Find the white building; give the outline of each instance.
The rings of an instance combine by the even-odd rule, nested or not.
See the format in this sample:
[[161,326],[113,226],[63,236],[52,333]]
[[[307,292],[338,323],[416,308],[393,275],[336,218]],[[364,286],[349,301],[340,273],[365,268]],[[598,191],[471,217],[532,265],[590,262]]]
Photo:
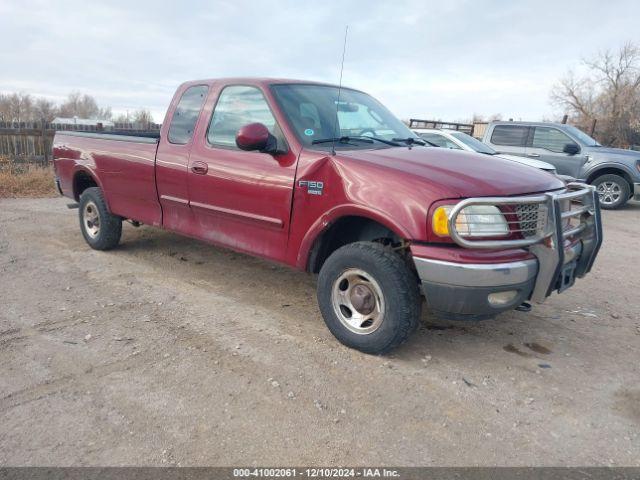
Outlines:
[[75,117],[70,118],[56,117],[51,123],[52,127],[56,129],[67,129],[90,130],[100,129],[100,125],[103,130],[112,130],[115,126],[113,122],[109,120],[91,119],[87,119]]

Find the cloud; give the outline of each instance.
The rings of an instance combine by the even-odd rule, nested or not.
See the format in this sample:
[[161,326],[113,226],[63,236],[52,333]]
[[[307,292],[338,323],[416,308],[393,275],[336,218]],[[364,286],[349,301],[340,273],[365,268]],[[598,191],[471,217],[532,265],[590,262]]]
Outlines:
[[23,91],[58,99],[75,89],[94,95],[101,105],[111,105],[116,112],[148,106],[159,121],[177,84],[189,79],[228,76],[273,76],[337,82],[345,24],[350,26],[343,83],[372,93],[402,118],[421,116],[451,120],[468,118],[473,114],[503,113],[505,117],[537,119],[550,114],[549,91],[554,82],[583,58],[605,48],[616,48],[634,35],[640,15],[639,2],[556,1],[517,2],[452,0],[440,3],[419,1],[371,2],[326,0],[321,2],[273,1],[128,1],[92,2],[69,0],[54,2],[35,0],[4,0],[0,5],[0,31],[4,32],[0,50],[0,91]]

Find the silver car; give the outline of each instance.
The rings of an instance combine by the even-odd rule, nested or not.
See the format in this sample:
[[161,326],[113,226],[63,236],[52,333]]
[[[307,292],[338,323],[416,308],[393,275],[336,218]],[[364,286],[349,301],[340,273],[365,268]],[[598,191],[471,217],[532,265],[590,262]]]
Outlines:
[[500,153],[473,137],[463,132],[452,130],[426,129],[413,129],[413,131],[430,144],[434,146],[453,149],[457,149],[495,156],[537,168],[551,173],[556,174],[556,168],[552,165],[546,162],[518,156]]

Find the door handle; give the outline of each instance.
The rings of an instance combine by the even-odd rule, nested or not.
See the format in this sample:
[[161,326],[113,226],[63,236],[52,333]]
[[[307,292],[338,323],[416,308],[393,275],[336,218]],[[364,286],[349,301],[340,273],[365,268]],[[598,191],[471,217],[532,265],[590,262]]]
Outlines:
[[532,157],[540,157],[540,155],[536,153],[528,153],[527,156]]
[[192,166],[191,167],[191,171],[196,174],[203,175],[207,174],[208,170],[208,165],[204,162],[194,162]]

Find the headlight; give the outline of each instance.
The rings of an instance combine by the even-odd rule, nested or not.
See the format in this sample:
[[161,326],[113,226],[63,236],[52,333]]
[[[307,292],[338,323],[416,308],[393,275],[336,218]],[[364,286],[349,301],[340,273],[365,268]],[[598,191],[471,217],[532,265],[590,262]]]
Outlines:
[[[505,236],[509,234],[509,228],[506,220],[503,215],[497,207],[489,205],[473,205],[464,208],[457,216],[455,225],[457,231],[460,236],[471,237],[494,237]],[[441,206],[436,209],[433,215],[432,228],[435,234],[442,237],[450,236],[448,225],[448,218],[453,206]]]

